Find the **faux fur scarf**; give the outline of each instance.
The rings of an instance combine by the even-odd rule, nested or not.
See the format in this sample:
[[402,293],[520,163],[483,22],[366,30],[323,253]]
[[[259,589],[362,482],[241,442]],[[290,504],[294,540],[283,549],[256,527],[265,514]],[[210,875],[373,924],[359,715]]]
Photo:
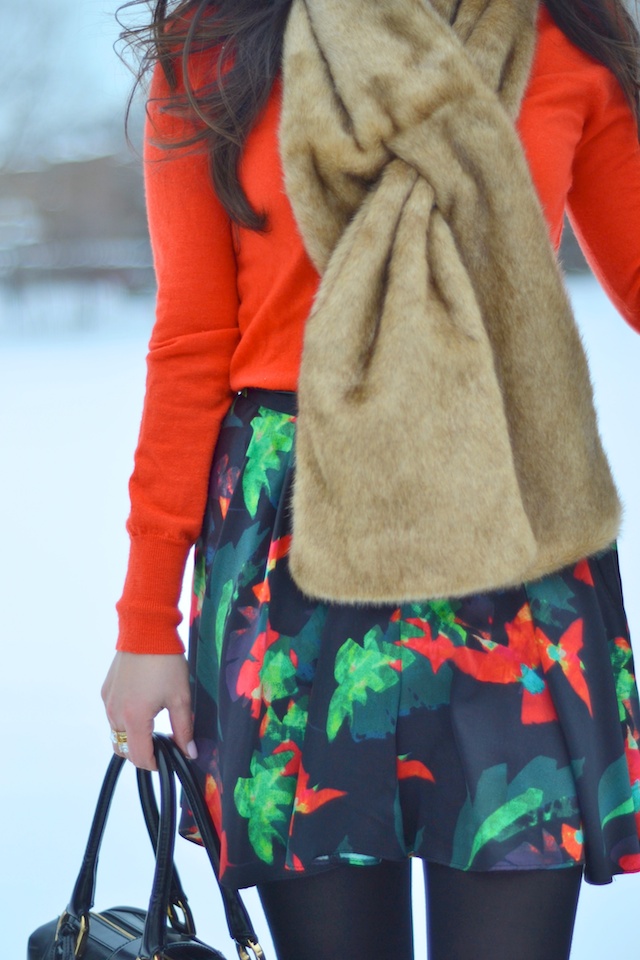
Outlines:
[[323,278],[306,330],[300,379],[291,572],[308,596],[348,602],[393,602],[481,592],[539,577],[607,546],[616,537],[621,509],[599,439],[586,360],[513,121],[526,84],[535,40],[536,2],[524,0],[293,0],[285,37],[281,149],[286,187],[305,245]]

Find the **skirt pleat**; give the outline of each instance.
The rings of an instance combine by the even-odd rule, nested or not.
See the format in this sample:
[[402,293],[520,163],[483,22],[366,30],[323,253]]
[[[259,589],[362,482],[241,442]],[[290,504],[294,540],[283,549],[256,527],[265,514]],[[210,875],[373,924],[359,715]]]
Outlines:
[[[415,856],[465,870],[555,869],[583,864],[587,881],[607,884],[615,874],[640,871],[640,706],[614,548],[533,583],[477,596],[381,606],[334,605],[308,599],[295,586],[288,569],[296,417],[295,395],[250,389],[237,396],[223,424],[213,462],[207,508],[196,552],[189,651],[199,771],[222,842],[222,883],[238,888],[302,873],[313,874],[343,862],[364,864]],[[180,825],[183,834],[197,841],[197,831],[186,808]]]

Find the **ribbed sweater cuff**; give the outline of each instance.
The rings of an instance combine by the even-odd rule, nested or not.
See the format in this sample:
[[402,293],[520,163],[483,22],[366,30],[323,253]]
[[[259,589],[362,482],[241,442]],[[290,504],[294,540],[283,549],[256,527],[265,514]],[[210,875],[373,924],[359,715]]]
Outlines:
[[186,561],[191,545],[185,541],[172,541],[149,536],[132,536],[127,576],[122,596],[116,606],[119,619],[119,635],[116,650],[141,654],[179,654],[184,652],[184,645],[179,636],[177,628],[182,619],[178,606]]

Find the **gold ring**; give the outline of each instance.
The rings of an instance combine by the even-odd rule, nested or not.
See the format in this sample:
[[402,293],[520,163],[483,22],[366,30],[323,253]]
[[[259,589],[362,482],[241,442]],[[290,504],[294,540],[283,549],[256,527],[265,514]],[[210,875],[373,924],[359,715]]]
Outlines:
[[123,755],[127,755],[129,753],[129,749],[127,739],[127,735],[126,731],[117,731],[111,728],[110,735],[111,741],[116,747],[117,751]]

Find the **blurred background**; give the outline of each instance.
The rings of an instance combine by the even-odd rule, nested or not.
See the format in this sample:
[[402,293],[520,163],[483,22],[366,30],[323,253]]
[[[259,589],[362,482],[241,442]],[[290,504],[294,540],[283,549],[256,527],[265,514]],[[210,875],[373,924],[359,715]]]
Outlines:
[[[22,0],[11,13],[11,25],[0,37],[0,82],[3,92],[0,107],[0,332],[11,334],[59,333],[98,325],[118,312],[119,301],[148,298],[154,286],[146,231],[140,165],[123,136],[123,108],[131,86],[131,75],[112,50],[119,30],[114,16],[116,5],[103,0]],[[138,146],[142,111],[139,99],[133,110],[131,129],[134,148]]]
[[[141,104],[133,108],[133,153],[125,143],[122,117],[132,78],[111,49],[118,33],[113,6],[105,0],[23,0],[3,9],[0,39],[0,362],[0,454],[2,461],[0,512],[0,568],[3,664],[0,673],[0,725],[3,761],[0,776],[0,899],[10,920],[3,931],[3,954],[9,960],[25,956],[28,932],[60,913],[70,896],[110,746],[98,690],[111,659],[116,633],[114,604],[120,592],[126,560],[127,481],[131,468],[144,387],[144,357],[153,317],[154,291],[138,156]],[[630,623],[640,655],[640,513],[637,411],[640,407],[640,341],[607,302],[568,234],[562,252],[570,291],[590,356],[603,435],[627,509],[620,551]],[[125,771],[108,829],[99,875],[97,906],[147,905],[153,859],[142,829],[131,772]],[[638,936],[633,927],[640,895],[640,876],[620,878],[607,888],[584,888],[572,960],[626,955]],[[205,858],[199,849],[179,840],[178,861],[202,937],[234,956]],[[415,871],[416,958],[425,958],[425,936],[420,873]],[[269,958],[274,956],[255,894],[246,896]]]

